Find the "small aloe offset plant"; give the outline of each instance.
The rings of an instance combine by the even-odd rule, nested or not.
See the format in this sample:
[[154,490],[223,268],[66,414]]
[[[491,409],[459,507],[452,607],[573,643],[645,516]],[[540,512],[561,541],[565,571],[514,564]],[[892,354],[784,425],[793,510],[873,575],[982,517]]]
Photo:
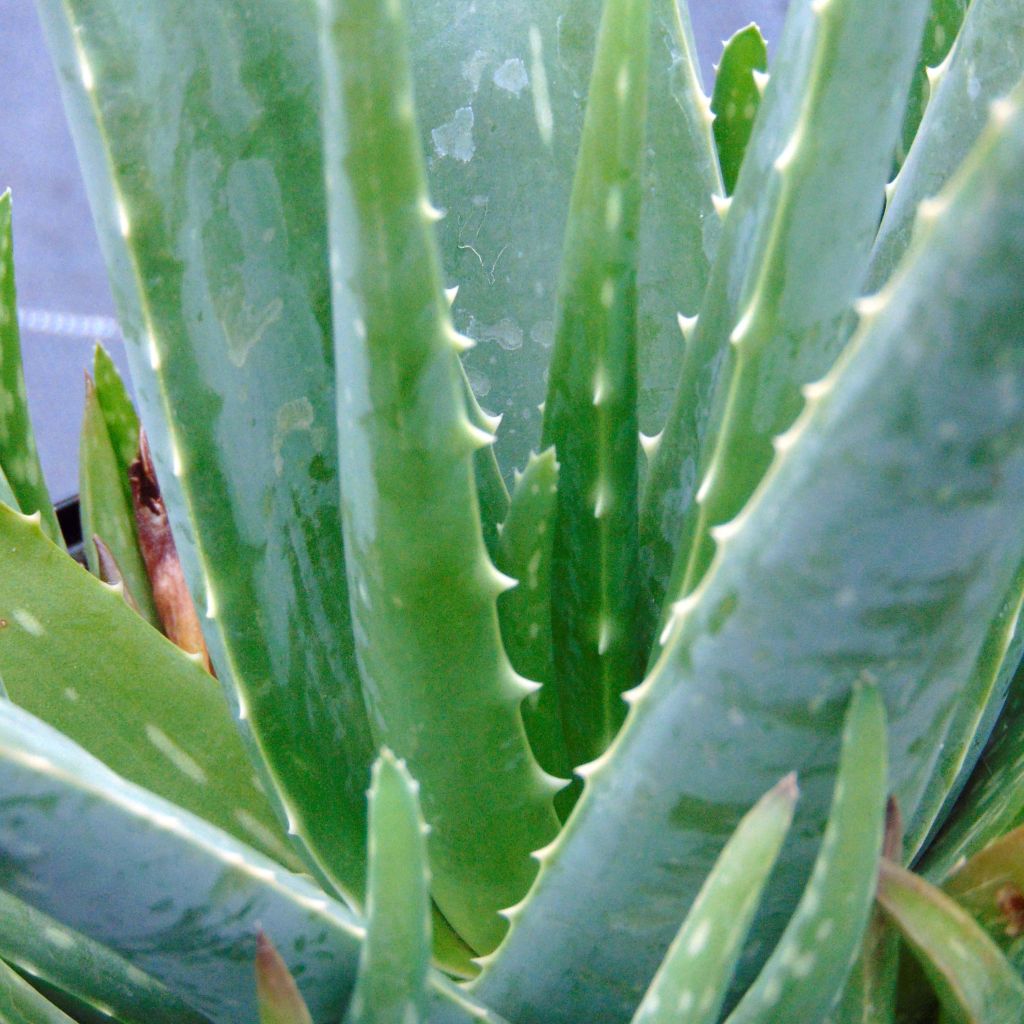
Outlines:
[[8,195],[0,201],[0,869],[0,1023],[209,1024],[501,1024],[1008,1024],[1024,1019],[1024,371],[1024,0],[793,0],[772,56],[754,26],[727,43],[711,98],[702,88],[685,0],[404,3],[400,0],[39,0],[111,274],[145,432],[109,355],[99,350],[87,388],[81,455],[86,571],[65,552],[29,430],[19,351]]

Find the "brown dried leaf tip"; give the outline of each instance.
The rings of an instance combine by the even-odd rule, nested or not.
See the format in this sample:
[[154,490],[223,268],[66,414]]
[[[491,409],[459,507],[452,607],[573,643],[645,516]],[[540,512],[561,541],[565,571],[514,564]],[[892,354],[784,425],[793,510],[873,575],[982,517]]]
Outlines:
[[1014,884],[1006,884],[997,891],[995,899],[998,910],[1005,922],[1005,934],[1010,938],[1015,938],[1024,933],[1024,892]]
[[152,588],[154,601],[163,631],[168,638],[188,653],[200,655],[208,671],[213,671],[195,607],[187,587],[170,528],[165,505],[163,501],[146,435],[141,431],[139,454],[129,468],[133,505],[140,547]]
[[288,968],[262,929],[257,936],[256,972],[257,994],[261,1024],[312,1024],[308,1009]]

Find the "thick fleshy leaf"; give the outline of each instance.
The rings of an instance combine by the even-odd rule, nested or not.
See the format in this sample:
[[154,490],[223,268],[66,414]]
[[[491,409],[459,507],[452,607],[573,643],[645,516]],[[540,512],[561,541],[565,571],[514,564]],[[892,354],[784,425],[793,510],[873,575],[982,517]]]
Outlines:
[[122,580],[138,611],[150,625],[160,629],[160,621],[154,604],[149,578],[139,547],[127,470],[115,448],[93,381],[87,377],[84,414],[79,451],[79,498],[83,539],[87,562],[92,573],[101,578],[100,554],[94,538],[99,537],[116,564]]
[[918,64],[911,86],[904,117],[903,128],[896,155],[897,164],[903,164],[915,140],[923,116],[932,95],[932,81],[934,70],[940,67],[954,43],[971,0],[931,0],[931,8],[922,41]]
[[73,1020],[46,999],[6,964],[0,961],[0,1024],[74,1024]]
[[168,991],[165,986],[109,948],[66,926],[0,889],[0,956],[34,981],[59,992],[124,1024],[207,1024],[207,1019]]
[[887,861],[883,861],[879,881],[878,900],[917,957],[932,983],[949,1018],[959,1024],[1017,1024],[1024,1016],[1024,984],[996,945],[955,901],[919,877]]
[[496,597],[511,584],[490,562],[482,540],[472,454],[493,441],[467,414],[457,356],[460,339],[452,327],[442,285],[415,119],[404,16],[374,0],[324,0],[322,27],[328,190],[330,200],[340,455],[345,486],[342,505],[358,654],[370,718],[378,740],[406,759],[422,790],[423,813],[431,827],[430,848],[434,898],[453,927],[477,952],[492,949],[505,929],[497,913],[522,897],[537,869],[529,854],[552,838],[558,826],[551,804],[553,785],[532,758],[518,706],[531,687],[513,671],[501,643]]
[[593,760],[606,749],[626,716],[621,694],[638,683],[646,655],[637,626],[638,580],[635,568],[638,559],[637,266],[648,81],[649,0],[606,0],[603,10],[577,170],[572,193],[560,279],[554,343],[544,410],[542,445],[554,447],[559,465],[551,576],[555,681],[570,760],[574,766]]
[[348,1015],[349,1024],[418,1024],[424,1019],[427,975],[431,949],[430,874],[427,858],[427,828],[419,810],[418,786],[403,765],[385,748],[374,767],[369,797],[369,852],[366,927],[357,980]]
[[20,509],[9,482],[3,471],[2,466],[0,466],[0,502],[15,510]]
[[38,6],[60,77],[125,336],[133,380],[185,573],[202,616],[211,654],[257,757],[269,795],[302,844],[312,869],[355,899],[362,891],[365,862],[365,800],[372,746],[355,663],[341,538],[320,131],[315,5],[287,0],[227,0],[212,5],[183,0],[141,6],[129,0],[43,0]]
[[802,388],[829,370],[845,342],[842,323],[860,290],[878,221],[878,207],[889,172],[905,94],[927,10],[927,0],[833,0],[827,3],[798,0],[792,4],[731,206],[705,298],[681,367],[673,409],[651,465],[641,508],[641,541],[651,562],[646,587],[646,630],[656,636],[669,603],[691,593],[705,573],[716,547],[715,531],[738,515],[773,460],[775,439],[792,425],[803,405]]
[[[500,0],[461,0],[453,5],[410,4],[415,85],[432,198],[447,214],[437,229],[446,282],[460,286],[454,312],[456,327],[479,342],[464,358],[472,387],[485,409],[504,416],[497,446],[506,475],[524,465],[541,432],[537,407],[545,393],[544,376],[555,331],[555,290],[601,5],[575,0],[527,0],[511,5]],[[721,190],[707,100],[702,89],[686,4],[675,0],[654,0],[651,27],[650,152],[646,170],[640,268],[640,405],[644,429],[653,434],[663,422],[682,345],[675,323],[676,312],[697,310],[718,232],[711,196]]]
[[128,482],[128,470],[138,453],[140,442],[140,425],[136,411],[123,381],[110,355],[100,344],[94,349],[93,370],[93,380],[96,398],[102,413],[117,461],[123,473],[125,496],[130,499],[131,494]]
[[810,869],[836,763],[840,710],[858,678],[877,680],[889,712],[891,786],[912,826],[957,699],[1024,554],[1024,349],[1020,344],[1023,251],[1024,89],[1000,107],[969,165],[922,226],[921,239],[892,289],[862,307],[863,325],[838,367],[810,391],[811,400],[744,515],[720,536],[719,555],[697,594],[676,606],[664,654],[633,699],[630,717],[607,755],[588,772],[584,794],[556,843],[542,854],[542,870],[513,928],[475,988],[499,1012],[516,1021],[616,1021],[634,1008],[720,848],[747,806],[786,770],[799,770],[804,796],[756,937],[763,944],[739,970],[746,980],[788,918]]
[[757,76],[766,73],[768,60],[767,45],[757,25],[751,24],[736,32],[725,44],[721,60],[718,66],[711,106],[715,118],[714,133],[726,194],[732,196],[759,107],[764,86],[764,79]]
[[875,685],[855,686],[846,717],[842,750],[829,819],[810,879],[799,903],[775,950],[735,1010],[727,1017],[728,1024],[772,1024],[777,1021],[799,1021],[803,1024],[819,1024],[839,997],[860,947],[874,901],[878,860],[882,850],[887,778],[886,718],[882,698]]
[[[215,1024],[252,1024],[258,1013],[253,965],[259,928],[273,939],[291,973],[301,981],[314,1020],[339,1020],[353,988],[363,930],[349,912],[307,879],[291,873],[207,823],[119,777],[54,730],[7,702],[0,703],[0,864],[4,864],[3,887],[10,896],[51,917],[60,926],[102,944],[159,983]],[[497,1019],[440,976],[431,972],[429,1022],[463,1024]]]
[[791,823],[798,795],[795,776],[788,776],[766,794],[742,820],[724,848],[633,1018],[633,1024],[714,1024],[718,1019],[741,949],[765,887]]
[[[931,74],[930,98],[912,150],[889,191],[889,199],[873,252],[866,287],[872,291],[881,288],[899,263],[910,242],[919,205],[939,193],[965,159],[987,123],[990,105],[1010,91],[1024,74],[1024,0],[972,0],[963,27],[948,60]],[[964,6],[961,0],[932,0],[935,11],[942,6],[949,12]]]
[[36,523],[0,506],[0,541],[3,553],[0,592],[0,672],[12,700],[59,729],[124,776],[193,812],[288,865],[297,863],[256,780],[220,688],[200,666],[156,632],[125,604],[118,590],[96,580],[45,538]]
[[47,535],[58,543],[62,543],[61,533],[43,476],[27,407],[24,375],[22,367],[14,269],[11,192],[0,193],[0,462],[10,487],[23,511],[28,514],[39,511]]
[[553,647],[551,627],[551,554],[558,472],[554,449],[548,449],[538,455],[531,455],[523,472],[516,475],[509,514],[502,527],[495,563],[500,572],[520,582],[498,598],[498,607],[503,641],[513,668],[525,677],[541,684],[541,690],[527,697],[522,706],[523,717],[532,748],[542,769],[558,777],[568,777],[570,770],[563,732],[558,694],[554,686]]
[[950,813],[940,833],[924,852],[916,869],[934,884],[942,884],[953,870],[997,839],[1024,823],[1024,672],[1018,667],[1007,703],[968,784]]

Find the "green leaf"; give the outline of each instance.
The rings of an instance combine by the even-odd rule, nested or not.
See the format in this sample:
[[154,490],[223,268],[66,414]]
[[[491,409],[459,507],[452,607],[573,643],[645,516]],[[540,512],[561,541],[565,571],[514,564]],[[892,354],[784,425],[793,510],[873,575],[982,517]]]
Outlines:
[[897,148],[896,158],[898,165],[904,162],[915,140],[924,114],[932,94],[931,82],[935,69],[939,68],[953,46],[971,0],[931,0],[931,6],[921,45],[919,61],[911,86],[904,118],[902,135]]
[[0,582],[0,672],[12,700],[70,736],[122,775],[204,818],[286,864],[297,864],[259,787],[219,687],[199,665],[144,622],[125,604],[119,591],[96,580],[46,539],[33,521],[0,506],[0,542],[4,554]]
[[430,848],[434,898],[453,927],[477,952],[493,948],[504,929],[497,913],[522,897],[536,870],[529,854],[552,838],[558,826],[551,805],[552,782],[540,771],[530,751],[517,705],[532,688],[509,665],[498,630],[496,598],[512,584],[491,565],[482,540],[472,462],[473,452],[492,442],[467,415],[457,357],[458,336],[452,327],[441,283],[414,115],[404,20],[374,0],[323,3],[322,33],[326,99],[327,170],[330,199],[340,454],[345,488],[342,505],[358,650],[370,715],[378,740],[405,758],[421,786],[424,814],[431,827]]
[[431,950],[430,873],[427,861],[426,825],[419,810],[418,786],[403,765],[385,748],[375,765],[369,797],[369,857],[367,910],[367,934],[362,949],[357,980],[348,1015],[351,1024],[417,1024],[424,1019],[427,972]]
[[552,627],[555,675],[569,755],[573,766],[595,759],[608,746],[626,716],[621,694],[639,681],[645,655],[636,623],[638,594],[637,465],[637,261],[647,98],[649,8],[647,0],[607,0],[601,21],[577,171],[572,194],[560,280],[556,332],[544,412],[542,443],[555,448],[560,470],[552,558]]
[[313,1024],[309,1011],[287,966],[262,929],[257,936],[256,971],[257,998],[259,1006],[260,1024]]
[[878,206],[889,171],[905,93],[926,12],[926,0],[893,4],[885,0],[834,0],[826,4],[803,1],[792,5],[731,206],[707,291],[681,369],[673,409],[651,465],[641,507],[641,540],[651,559],[646,588],[647,635],[668,615],[666,603],[690,594],[705,573],[716,547],[713,530],[736,518],[772,462],[776,438],[792,425],[803,404],[801,389],[831,367],[846,337],[839,329],[860,288],[878,221]]
[[105,946],[67,927],[0,889],[0,956],[36,982],[52,988],[125,1024],[206,1024],[207,1018],[193,1010],[153,978]]
[[73,1020],[47,1000],[7,965],[0,961],[0,1023],[5,1024],[74,1024]]
[[0,502],[15,510],[19,510],[19,506],[12,490],[9,481],[0,466]]
[[967,785],[936,838],[924,852],[917,870],[934,884],[942,884],[954,869],[1006,833],[1024,823],[1024,677],[1024,672],[1018,667],[1007,702],[985,749]]
[[[349,912],[307,879],[291,873],[207,823],[119,777],[54,730],[9,703],[0,703],[0,857],[3,890],[64,927],[104,946],[150,976],[215,1024],[249,1024],[258,1014],[253,967],[259,928],[273,939],[291,973],[302,981],[314,1020],[339,1020],[353,988],[363,930]],[[467,1024],[498,1020],[439,975],[431,971],[429,1020],[434,1024]]]
[[717,1021],[738,959],[765,886],[791,824],[798,793],[795,776],[788,776],[768,792],[742,819],[717,860],[633,1018],[633,1024],[713,1024]]
[[879,879],[878,900],[919,960],[932,983],[950,1020],[962,1024],[1017,1024],[1024,1014],[1024,985],[999,949],[963,909],[950,898],[921,878],[887,861],[883,861]]
[[856,685],[846,715],[842,749],[829,819],[808,885],[778,944],[752,986],[728,1018],[728,1024],[770,1024],[775,1021],[799,1021],[803,1024],[817,1024],[825,1018],[842,990],[860,948],[874,900],[878,860],[882,850],[887,774],[886,716],[883,701],[876,685]]
[[508,516],[502,527],[495,562],[499,571],[520,582],[498,598],[498,607],[503,641],[513,668],[523,676],[541,684],[541,690],[527,697],[522,706],[523,718],[532,748],[542,768],[554,776],[568,777],[571,770],[565,744],[558,693],[554,684],[553,647],[551,624],[551,554],[558,474],[558,466],[553,448],[549,448],[538,455],[532,453],[522,474],[517,474]]
[[[960,35],[949,57],[931,77],[931,96],[913,147],[890,190],[886,211],[874,248],[866,286],[875,291],[890,277],[910,243],[920,202],[938,194],[964,160],[985,127],[991,103],[1009,92],[1019,82],[1024,64],[1024,0],[972,0]],[[952,13],[964,0],[933,0],[933,20],[941,7]],[[929,32],[938,27],[934,21],[929,21]]]
[[942,885],[943,890],[974,917],[996,944],[1003,948],[1019,971],[1024,965],[1024,944],[1019,941],[1024,931],[1024,827],[1020,827],[993,841],[952,872]]
[[159,629],[159,621],[146,568],[139,546],[127,470],[115,448],[92,380],[87,376],[84,413],[79,452],[79,495],[84,545],[89,568],[96,576],[101,577],[98,552],[93,538],[98,536],[114,558],[126,587],[144,620]]
[[95,398],[99,405],[122,476],[125,495],[130,504],[131,490],[128,475],[129,468],[138,455],[140,446],[140,424],[132,401],[116,367],[108,352],[98,343],[94,349],[93,378]]
[[[587,0],[527,0],[511,5],[500,0],[480,0],[460,8],[456,19],[445,5],[415,4],[410,9],[414,78],[432,199],[447,215],[437,228],[446,283],[460,286],[454,312],[456,327],[480,343],[464,357],[470,380],[485,409],[505,416],[496,447],[507,478],[538,444],[544,377],[554,336],[555,292],[575,163],[579,146],[601,4]],[[645,171],[639,290],[641,417],[648,434],[660,429],[670,399],[674,371],[682,346],[675,323],[676,311],[697,309],[717,235],[711,195],[721,190],[707,101],[702,89],[686,5],[672,0],[656,0],[651,11],[650,156]]]
[[278,815],[297,836],[312,870],[355,900],[362,892],[365,864],[365,793],[373,750],[355,661],[341,536],[324,196],[317,97],[319,93],[315,5],[284,0],[229,0],[211,5],[182,0],[140,6],[130,0],[42,0],[39,10],[56,60],[123,328],[135,387],[185,573],[204,624],[212,659],[250,742]]
[[766,72],[768,62],[767,45],[757,25],[752,23],[734,34],[725,44],[722,57],[719,64],[710,108],[715,116],[714,133],[726,196],[733,193],[756,116],[760,105],[763,87],[756,74]]
[[[861,948],[838,1003],[828,1019],[830,1024],[895,1024],[896,1004],[900,967],[898,934],[876,903],[868,922]],[[890,799],[886,812],[886,828],[881,855],[897,863],[903,859],[903,837],[901,816],[896,802]]]
[[[747,807],[786,770],[799,770],[804,791],[791,842],[780,857],[779,882],[766,899],[767,915],[753,933],[761,948],[781,930],[810,870],[836,764],[840,714],[857,679],[878,680],[890,722],[890,785],[912,827],[944,738],[948,721],[1024,554],[1019,512],[1024,502],[1024,349],[1020,344],[1020,267],[1024,259],[1024,122],[1024,88],[997,110],[992,126],[935,216],[922,222],[921,238],[892,289],[862,306],[863,325],[838,367],[812,390],[809,406],[743,515],[721,538],[719,554],[699,590],[675,607],[665,650],[645,684],[631,696],[632,710],[614,746],[587,774],[584,794],[556,843],[541,855],[541,872],[509,935],[473,989],[508,1019],[600,1023],[622,1019],[635,1006],[722,845]],[[757,953],[739,967],[741,981],[758,965]],[[560,996],[572,984],[571,1006]]]
[[51,539],[62,544],[62,536],[43,476],[27,407],[24,375],[22,366],[16,294],[12,230],[12,203],[10,190],[0,194],[0,462],[10,487],[23,511],[28,514],[41,513],[43,528]]

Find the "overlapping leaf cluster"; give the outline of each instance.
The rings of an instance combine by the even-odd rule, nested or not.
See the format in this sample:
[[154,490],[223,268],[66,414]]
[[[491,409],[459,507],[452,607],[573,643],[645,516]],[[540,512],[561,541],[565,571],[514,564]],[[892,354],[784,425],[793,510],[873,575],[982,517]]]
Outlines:
[[8,699],[0,702],[0,1021],[436,1024],[476,1020],[530,1024],[1013,1022],[1024,1016],[1024,804],[1020,617],[1024,586],[1024,13],[1022,0],[794,0],[771,60],[755,27],[727,43],[712,100],[704,95],[683,0],[420,4],[392,0],[40,1],[115,289],[145,433],[109,357],[99,351],[86,399],[81,486],[88,574],[63,551],[28,425],[17,330],[9,197],[0,200],[0,672]]

